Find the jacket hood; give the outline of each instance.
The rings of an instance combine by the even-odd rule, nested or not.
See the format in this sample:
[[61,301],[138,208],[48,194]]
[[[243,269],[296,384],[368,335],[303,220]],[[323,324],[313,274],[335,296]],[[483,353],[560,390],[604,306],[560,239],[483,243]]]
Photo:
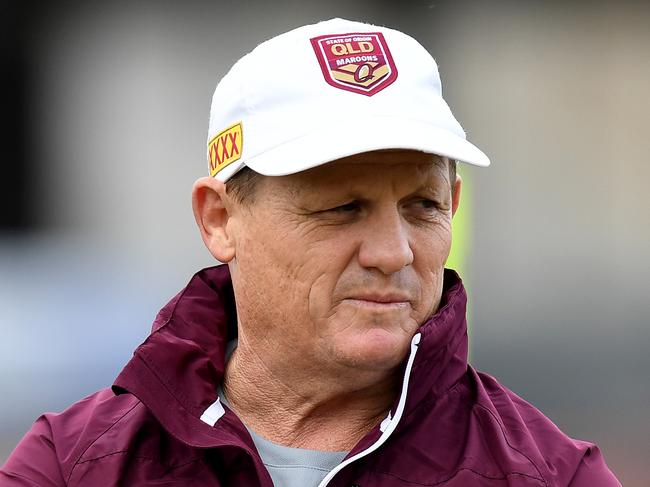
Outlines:
[[[152,326],[152,334],[135,350],[134,355],[114,382],[113,389],[116,394],[128,392],[137,397],[171,435],[191,446],[207,448],[234,444],[248,450],[253,450],[253,444],[238,418],[228,409],[213,427],[200,420],[201,416],[217,397],[217,387],[222,380],[225,368],[225,354],[227,343],[238,336],[235,302],[229,271],[226,264],[202,270],[193,276],[188,285],[159,312]],[[412,365],[404,410],[405,417],[418,406],[424,397],[436,397],[446,392],[463,376],[467,368],[466,294],[460,279],[454,271],[446,269],[441,303],[438,311],[419,328],[420,340],[417,353]],[[377,427],[356,449],[373,442],[380,434]]]

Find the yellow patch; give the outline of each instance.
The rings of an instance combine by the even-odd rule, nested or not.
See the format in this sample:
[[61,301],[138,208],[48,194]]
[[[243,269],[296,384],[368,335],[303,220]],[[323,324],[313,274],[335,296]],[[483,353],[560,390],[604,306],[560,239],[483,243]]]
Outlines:
[[208,159],[210,175],[214,176],[225,167],[241,158],[243,147],[243,136],[242,123],[238,122],[224,130],[211,139],[208,144]]

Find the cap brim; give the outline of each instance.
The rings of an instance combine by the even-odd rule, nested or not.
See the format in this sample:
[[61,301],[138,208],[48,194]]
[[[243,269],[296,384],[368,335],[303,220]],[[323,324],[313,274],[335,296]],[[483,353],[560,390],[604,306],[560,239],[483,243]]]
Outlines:
[[364,118],[354,118],[354,123],[335,123],[293,139],[242,162],[256,172],[269,176],[281,176],[295,173],[345,157],[360,153],[385,149],[410,149],[444,156],[473,165],[484,167],[489,166],[490,160],[482,151],[462,137],[448,130],[418,121],[387,119],[382,117]]

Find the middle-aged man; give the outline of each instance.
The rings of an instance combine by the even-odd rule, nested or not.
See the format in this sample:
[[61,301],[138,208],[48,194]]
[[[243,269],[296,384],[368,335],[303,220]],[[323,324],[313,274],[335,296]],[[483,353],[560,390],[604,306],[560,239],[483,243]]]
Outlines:
[[152,332],[110,388],[97,392],[60,413],[41,416],[0,471],[1,486],[277,486],[286,487],[543,486],[602,487],[619,485],[595,445],[566,437],[548,418],[490,377],[467,365],[466,295],[458,275],[443,268],[451,246],[451,220],[460,202],[461,180],[455,173],[455,160],[486,167],[489,159],[469,142],[442,97],[437,65],[424,48],[408,35],[386,28],[337,19],[297,29],[265,42],[235,64],[214,91],[207,146],[210,176],[197,180],[193,190],[193,210],[206,247],[223,265],[203,270],[157,315]]

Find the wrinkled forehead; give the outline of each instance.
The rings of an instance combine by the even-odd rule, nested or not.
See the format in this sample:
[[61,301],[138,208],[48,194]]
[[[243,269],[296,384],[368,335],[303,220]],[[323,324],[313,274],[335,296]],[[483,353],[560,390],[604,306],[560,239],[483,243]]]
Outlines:
[[307,192],[335,192],[352,188],[386,188],[390,187],[407,189],[419,187],[435,187],[448,188],[450,184],[449,177],[449,159],[437,155],[413,150],[390,149],[362,153],[342,158],[301,172],[286,176],[266,178],[273,183],[277,183],[290,189],[297,195]]
[[325,179],[339,180],[343,183],[352,176],[373,179],[379,171],[384,175],[389,175],[395,178],[403,177],[407,178],[412,177],[429,178],[442,175],[445,180],[449,165],[448,159],[437,155],[413,150],[391,149],[381,150],[361,153],[335,160],[312,169],[296,174],[302,179],[316,182]]

